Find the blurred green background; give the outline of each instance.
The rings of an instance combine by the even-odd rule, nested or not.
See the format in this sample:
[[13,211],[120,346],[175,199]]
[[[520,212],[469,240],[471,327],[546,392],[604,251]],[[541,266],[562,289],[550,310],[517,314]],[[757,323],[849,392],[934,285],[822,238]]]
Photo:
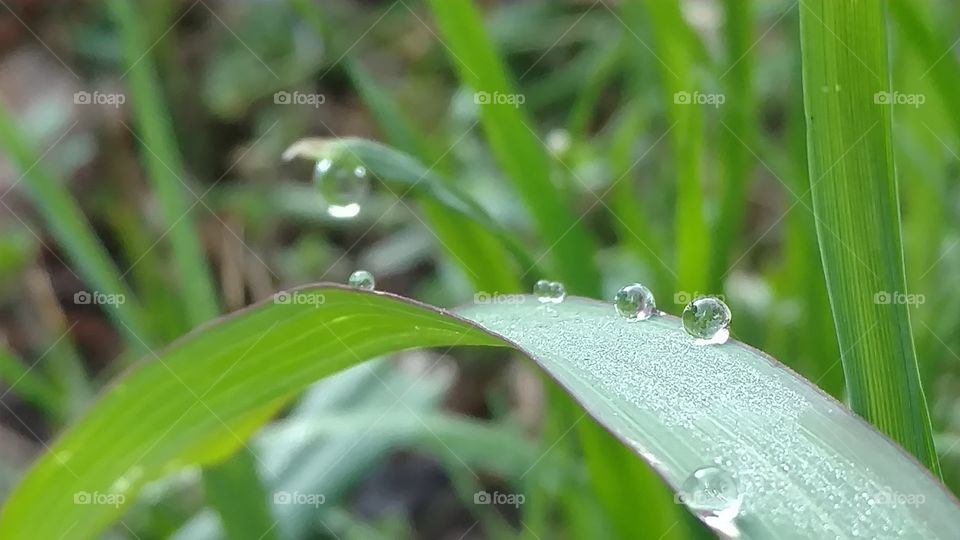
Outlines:
[[[734,311],[733,336],[778,358],[829,393],[843,399],[843,374],[811,210],[801,86],[797,1],[460,1],[291,0],[50,2],[6,0],[0,9],[0,407],[0,499],[55,434],[85,409],[98,388],[132,362],[218,315],[266,298],[282,288],[315,281],[344,281],[354,269],[370,270],[380,288],[446,307],[526,291],[538,277],[560,279],[570,293],[609,299],[624,282],[641,281],[655,292],[659,309],[676,315],[699,294],[720,294]],[[213,471],[186,470],[147,488],[108,538],[698,538],[706,535],[650,472],[530,367],[495,351],[415,351],[322,381],[252,439],[248,448]],[[908,291],[880,291],[876,302],[907,302],[946,483],[960,489],[960,356],[958,153],[960,149],[960,12],[951,1],[889,1],[892,91],[876,98],[893,104]],[[377,140],[415,157],[440,179],[476,200],[523,253],[521,258],[501,238],[417,191],[372,178],[372,190],[354,219],[331,218],[311,182],[311,164],[282,162],[282,151],[302,137],[349,137]],[[315,497],[297,504],[282,503],[284,495]]]

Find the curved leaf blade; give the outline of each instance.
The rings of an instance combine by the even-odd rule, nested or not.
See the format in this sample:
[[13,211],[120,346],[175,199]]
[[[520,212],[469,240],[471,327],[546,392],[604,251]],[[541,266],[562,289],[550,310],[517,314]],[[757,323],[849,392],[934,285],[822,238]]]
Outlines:
[[144,482],[212,454],[197,451],[197,441],[241,423],[247,429],[253,413],[291,398],[316,379],[372,357],[411,347],[474,345],[513,346],[531,358],[559,382],[595,418],[648,463],[675,489],[695,467],[726,460],[745,491],[745,511],[736,523],[742,538],[802,537],[886,537],[903,530],[922,537],[947,537],[960,526],[960,504],[912,458],[838,403],[758,351],[736,342],[707,348],[694,345],[683,332],[676,318],[661,315],[643,323],[629,323],[616,316],[609,305],[575,297],[548,310],[526,295],[517,304],[469,306],[457,315],[385,293],[352,290],[332,284],[297,289],[195,332],[121,378],[82,419],[42,457],[19,486],[0,515],[0,538],[91,537],[118,516],[119,507],[77,503],[76,493],[133,495]]

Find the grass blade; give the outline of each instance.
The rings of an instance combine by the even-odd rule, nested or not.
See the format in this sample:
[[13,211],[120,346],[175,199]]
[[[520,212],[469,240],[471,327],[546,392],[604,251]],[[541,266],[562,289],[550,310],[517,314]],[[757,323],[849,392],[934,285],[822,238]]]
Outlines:
[[131,103],[141,135],[137,137],[143,149],[143,156],[168,232],[182,292],[183,304],[189,325],[199,324],[219,315],[217,297],[209,267],[206,262],[192,211],[196,205],[188,204],[184,191],[187,177],[168,114],[160,93],[161,86],[150,53],[149,44],[145,42],[146,33],[136,7],[130,0],[111,0],[108,5],[112,16],[120,29],[123,56],[126,63],[132,96]]
[[[594,243],[586,229],[551,181],[548,162],[545,151],[521,105],[490,103],[479,105],[482,123],[492,150],[539,225],[543,240],[548,248],[546,255],[553,255],[554,267],[569,289],[582,294],[599,294],[600,278],[593,259]],[[471,0],[430,0],[430,4],[446,48],[463,84],[494,101],[497,96],[518,97],[516,91],[509,82],[502,62],[487,36],[480,14]]]
[[67,189],[53,177],[41,161],[41,157],[30,145],[18,128],[14,119],[4,107],[0,106],[0,143],[23,176],[22,185],[25,193],[39,213],[61,247],[89,285],[99,292],[120,295],[125,301],[106,308],[107,314],[116,321],[129,346],[138,353],[144,352],[140,336],[151,336],[141,305],[122,279],[106,250],[100,242],[84,214]]
[[[223,452],[205,451],[199,444],[222,432],[226,423],[245,435],[266,419],[264,404],[273,409],[317,379],[381,354],[414,347],[476,345],[517,347],[562,385],[591,416],[648,463],[676,490],[692,470],[717,459],[729,460],[745,494],[745,512],[732,524],[707,523],[725,529],[736,527],[744,538],[853,536],[854,529],[871,538],[890,530],[908,530],[920,536],[949,537],[960,525],[960,504],[909,455],[839,404],[759,351],[735,342],[713,347],[696,346],[673,316],[657,316],[642,324],[627,324],[608,304],[572,297],[547,313],[532,296],[511,305],[468,306],[459,316],[389,294],[357,290],[335,284],[298,288],[192,334],[128,373],[34,465],[0,513],[0,536],[6,539],[61,537],[89,538],[118,516],[118,506],[75,504],[78,494],[125,495],[127,504],[143,483],[188,464],[223,458]],[[891,505],[865,523],[858,519],[873,507],[867,500],[891,493],[924,496],[923,504]],[[160,426],[168,431],[158,442],[155,435]]]
[[908,450],[935,473],[940,474],[925,397],[921,387],[907,304],[901,300],[906,294],[898,196],[892,148],[891,105],[877,98],[890,90],[884,2],[806,0],[801,2],[801,36],[810,182],[821,255],[837,331],[850,403],[853,409]]

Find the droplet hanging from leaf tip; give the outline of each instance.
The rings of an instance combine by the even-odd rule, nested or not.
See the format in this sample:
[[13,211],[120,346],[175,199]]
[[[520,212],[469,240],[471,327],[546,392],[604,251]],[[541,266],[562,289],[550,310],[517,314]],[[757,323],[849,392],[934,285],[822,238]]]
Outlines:
[[538,301],[544,304],[556,303],[560,303],[566,298],[566,291],[565,287],[560,281],[538,280],[534,287],[533,294],[537,297]]
[[326,211],[331,217],[345,219],[352,218],[358,215],[370,191],[370,182],[366,168],[362,164],[356,163],[349,159],[343,158],[334,159],[326,158],[316,162],[313,173],[313,181],[319,192],[322,200],[326,207]]

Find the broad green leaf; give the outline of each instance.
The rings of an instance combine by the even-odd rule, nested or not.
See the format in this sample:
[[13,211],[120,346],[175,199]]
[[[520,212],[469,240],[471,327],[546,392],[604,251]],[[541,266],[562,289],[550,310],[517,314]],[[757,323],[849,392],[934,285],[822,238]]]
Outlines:
[[909,316],[900,227],[899,196],[893,156],[891,94],[887,47],[885,3],[844,0],[808,0],[801,3],[800,11],[804,93],[807,128],[810,186],[823,266],[835,322],[851,407],[906,448],[937,475],[939,471],[928,411],[920,381]]
[[407,348],[469,345],[512,346],[536,362],[596,419],[676,489],[696,467],[722,462],[737,477],[744,495],[744,513],[733,525],[703,520],[730,533],[735,526],[744,538],[882,536],[904,531],[922,537],[950,537],[960,526],[960,504],[903,451],[842,406],[764,354],[737,342],[707,347],[695,345],[672,316],[659,316],[641,323],[625,321],[607,304],[575,297],[546,309],[528,295],[513,304],[467,306],[458,315],[386,293],[352,290],[335,284],[297,288],[194,332],[116,381],[93,408],[41,457],[14,492],[0,515],[1,538],[89,538],[108,525],[143,483],[194,462],[211,460],[197,451],[198,442],[248,421],[261,411],[297,394],[313,381],[372,357]]

